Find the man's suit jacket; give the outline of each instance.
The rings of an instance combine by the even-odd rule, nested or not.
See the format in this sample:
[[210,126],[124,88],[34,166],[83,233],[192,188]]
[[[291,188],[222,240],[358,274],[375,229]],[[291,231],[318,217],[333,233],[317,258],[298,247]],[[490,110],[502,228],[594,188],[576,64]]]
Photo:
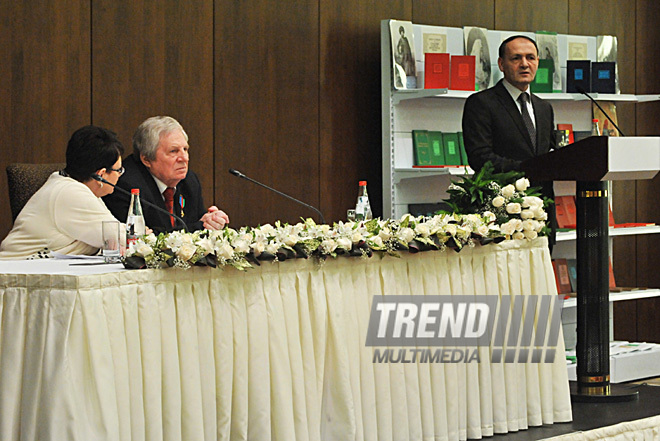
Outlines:
[[[203,223],[198,220],[207,212],[202,199],[201,183],[195,173],[189,170],[186,177],[177,185],[174,197],[174,214],[182,218],[187,225],[188,231],[195,231],[203,228]],[[134,188],[140,188],[140,200],[146,200],[166,210],[165,203],[156,183],[149,171],[135,155],[130,155],[122,162],[126,172],[118,180],[117,186],[129,191]],[[171,225],[171,217],[152,208],[142,202],[142,207],[146,225],[157,233],[165,231],[179,230],[183,228],[178,220],[174,229]],[[116,190],[113,193],[103,198],[107,207],[118,220],[126,221],[131,197]],[[184,206],[182,210],[181,201]]]
[[551,105],[532,94],[532,103],[534,110],[537,138],[537,149],[533,148],[529,134],[524,124],[520,110],[500,80],[494,87],[472,95],[465,102],[462,123],[464,142],[470,166],[478,171],[489,159],[497,171],[520,170],[521,161],[550,152],[555,147],[554,124],[554,113]]

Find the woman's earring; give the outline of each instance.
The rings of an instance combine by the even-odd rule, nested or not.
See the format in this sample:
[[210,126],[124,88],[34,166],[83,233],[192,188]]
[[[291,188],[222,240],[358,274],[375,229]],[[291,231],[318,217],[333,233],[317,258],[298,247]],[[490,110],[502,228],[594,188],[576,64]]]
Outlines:
[[99,182],[100,186],[100,188],[103,188],[103,184],[104,186],[103,182]]

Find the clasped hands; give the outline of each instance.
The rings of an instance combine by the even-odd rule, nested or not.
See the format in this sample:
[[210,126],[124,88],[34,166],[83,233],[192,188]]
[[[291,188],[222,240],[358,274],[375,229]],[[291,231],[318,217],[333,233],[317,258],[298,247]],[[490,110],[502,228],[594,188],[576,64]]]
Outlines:
[[225,225],[229,223],[229,218],[227,214],[215,206],[211,206],[205,214],[200,219],[203,223],[204,228],[211,230],[218,230],[224,228]]

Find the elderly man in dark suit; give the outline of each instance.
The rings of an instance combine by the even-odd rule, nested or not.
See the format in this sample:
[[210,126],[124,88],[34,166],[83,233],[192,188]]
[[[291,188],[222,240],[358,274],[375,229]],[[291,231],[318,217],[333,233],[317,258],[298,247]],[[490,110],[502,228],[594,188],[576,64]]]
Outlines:
[[[496,171],[520,170],[521,163],[527,159],[544,154],[555,148],[556,142],[554,134],[554,113],[551,105],[530,92],[529,87],[535,76],[538,66],[538,48],[535,41],[528,37],[520,35],[515,35],[503,41],[499,48],[498,65],[505,77],[492,88],[471,95],[465,102],[462,123],[464,142],[470,166],[476,170],[480,169],[487,161],[492,161]],[[532,183],[541,186],[543,194],[547,197],[553,198],[552,182]],[[554,206],[548,214],[554,224]]]
[[[125,172],[116,185],[129,191],[134,188],[140,188],[140,197],[183,219],[190,232],[204,228],[211,229],[222,229],[229,221],[228,215],[214,206],[204,208],[201,186],[197,175],[188,169],[189,155],[188,136],[178,121],[168,116],[156,116],[145,120],[138,128],[133,137],[133,154],[123,161]],[[171,217],[144,204],[142,206],[146,225],[157,233],[182,228],[179,222],[177,225]],[[106,205],[117,219],[126,219],[130,200],[129,196],[118,191],[103,199]]]
[[554,115],[551,105],[531,93],[528,88],[535,76],[538,66],[538,49],[535,42],[530,38],[518,35],[506,39],[499,48],[498,66],[504,74],[504,79],[498,82],[494,87],[472,95],[466,100],[462,121],[464,141],[470,164],[475,169],[481,168],[485,162],[490,160],[498,171],[519,170],[521,162],[526,159],[546,153],[555,147],[554,126]]

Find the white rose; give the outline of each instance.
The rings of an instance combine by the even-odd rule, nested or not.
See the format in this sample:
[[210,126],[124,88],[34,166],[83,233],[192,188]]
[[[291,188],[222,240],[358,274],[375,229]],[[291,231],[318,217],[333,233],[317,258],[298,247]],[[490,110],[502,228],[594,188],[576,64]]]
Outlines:
[[524,235],[528,240],[532,240],[538,237],[538,233],[536,231],[532,230],[527,230],[529,231],[524,231]]
[[511,184],[508,185],[502,188],[501,192],[504,197],[506,198],[510,198],[514,195],[515,191],[515,187]]
[[[136,244],[136,245],[134,249],[133,248],[134,253],[142,257],[146,257],[152,254],[153,253],[153,249],[148,245],[140,241]],[[132,243],[130,247],[133,247]]]
[[338,247],[343,249],[346,250],[350,250],[352,246],[352,242],[349,238],[343,237],[342,237],[337,240]]
[[541,198],[534,196],[525,196],[524,198],[523,196],[523,201],[522,206],[525,208],[530,208],[533,210],[543,206],[543,201]]
[[537,227],[539,221],[531,220],[532,219],[523,221],[523,231],[535,231]]
[[266,245],[265,251],[273,255],[277,253],[279,249],[279,245],[276,243],[268,243],[270,244]]
[[187,261],[192,258],[195,253],[196,249],[195,245],[191,243],[184,243],[179,249],[176,253],[180,260]]
[[524,209],[526,210],[522,210],[520,214],[521,214],[521,218],[524,220],[528,219],[532,219],[534,217],[534,213],[533,211],[529,209]]
[[257,257],[263,253],[266,247],[265,243],[262,241],[257,241],[253,243],[252,242],[251,248],[255,256],[257,256]]
[[414,231],[410,228],[407,227],[402,229],[399,232],[399,236],[404,243],[408,243],[412,241],[414,239],[415,235]]
[[545,222],[541,221],[536,221],[537,223],[537,227],[536,225],[535,231],[539,234],[545,225]]
[[510,214],[517,214],[521,213],[521,205],[518,203],[508,203],[506,207],[506,211]]
[[516,226],[515,219],[513,219],[505,223],[500,226],[500,230],[503,234],[508,235],[512,235],[516,230]]
[[533,210],[534,216],[535,219],[540,220],[547,220],[547,212],[541,207],[538,208]]
[[234,251],[231,245],[227,242],[222,242],[217,248],[217,252],[219,256],[225,259],[231,259],[234,255]]
[[287,234],[283,239],[283,243],[288,246],[292,247],[298,243],[298,238],[292,234]]
[[321,247],[323,251],[327,253],[332,253],[337,247],[337,243],[333,240],[329,239],[325,239],[321,244]]
[[520,240],[525,238],[525,235],[521,232],[518,231],[513,234],[512,238],[516,240]]
[[424,224],[418,224],[415,228],[415,232],[419,235],[423,237],[428,237],[430,234],[430,229],[428,225]]
[[496,220],[496,218],[495,214],[490,211],[487,211],[483,213],[483,217],[485,218],[487,222],[492,222]]
[[515,183],[515,188],[519,191],[524,191],[529,187],[530,183],[528,179],[523,177],[523,178],[518,179]]
[[509,222],[512,222],[516,231],[522,231],[523,227],[523,221],[519,219],[513,219]]
[[477,229],[477,233],[482,236],[487,236],[489,232],[489,229],[487,225],[480,225]]
[[268,224],[262,225],[259,229],[262,234],[266,236],[273,236],[275,231],[275,229],[272,225]]
[[389,240],[392,236],[392,233],[390,229],[388,228],[382,228],[379,232],[378,236],[384,241],[385,241]]
[[214,248],[214,243],[211,239],[207,237],[198,241],[197,246],[202,250],[204,255],[206,255],[212,252]]
[[371,238],[373,245],[379,248],[383,247],[383,242],[380,236],[375,236]]
[[496,196],[492,201],[492,205],[497,208],[498,208],[504,205],[505,201],[505,199],[501,196]]
[[361,233],[357,230],[353,231],[351,239],[352,243],[356,244],[362,241],[363,239],[363,237]]

